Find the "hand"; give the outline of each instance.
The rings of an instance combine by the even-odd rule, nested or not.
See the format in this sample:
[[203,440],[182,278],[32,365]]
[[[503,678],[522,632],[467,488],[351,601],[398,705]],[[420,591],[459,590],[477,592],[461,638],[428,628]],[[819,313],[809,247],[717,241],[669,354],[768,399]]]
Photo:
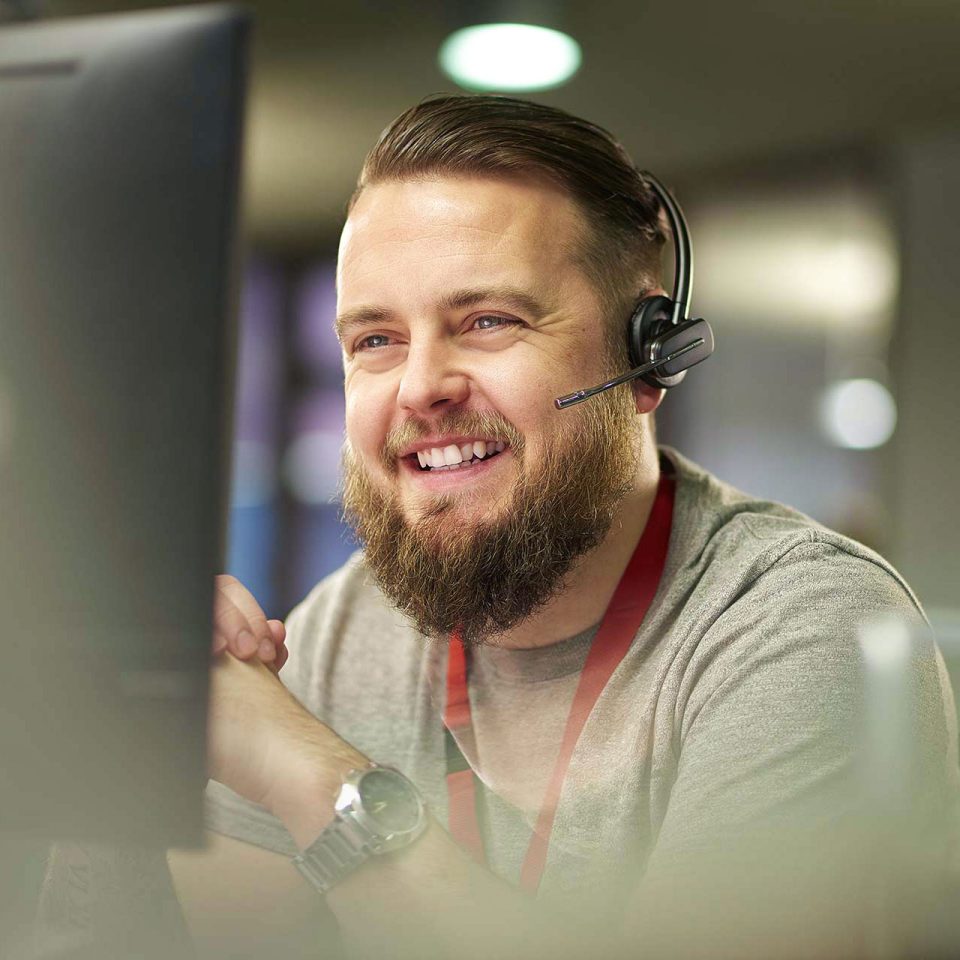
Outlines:
[[227,650],[239,660],[248,660],[255,657],[268,666],[274,673],[278,673],[287,659],[288,652],[285,646],[285,628],[281,620],[268,620],[254,597],[234,576],[223,574],[215,577],[213,653],[220,654]]

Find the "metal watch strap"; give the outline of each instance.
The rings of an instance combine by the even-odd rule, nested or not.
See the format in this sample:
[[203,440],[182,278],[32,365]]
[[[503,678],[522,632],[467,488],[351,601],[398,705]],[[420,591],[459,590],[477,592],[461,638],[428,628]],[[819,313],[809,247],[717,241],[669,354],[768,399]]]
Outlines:
[[333,820],[303,854],[293,857],[293,863],[304,877],[319,891],[324,894],[340,880],[358,867],[371,856],[374,837],[353,818],[338,813]]

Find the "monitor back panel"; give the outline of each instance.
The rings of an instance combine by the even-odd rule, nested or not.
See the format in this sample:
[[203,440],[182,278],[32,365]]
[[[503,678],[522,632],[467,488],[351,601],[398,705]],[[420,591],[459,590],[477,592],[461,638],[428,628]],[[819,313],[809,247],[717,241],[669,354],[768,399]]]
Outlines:
[[194,842],[200,837],[213,578],[223,565],[235,348],[235,225],[244,82],[245,17],[227,8],[188,7],[162,12],[13,26],[0,30],[0,658],[0,820],[6,828],[48,836],[74,836],[168,844]]

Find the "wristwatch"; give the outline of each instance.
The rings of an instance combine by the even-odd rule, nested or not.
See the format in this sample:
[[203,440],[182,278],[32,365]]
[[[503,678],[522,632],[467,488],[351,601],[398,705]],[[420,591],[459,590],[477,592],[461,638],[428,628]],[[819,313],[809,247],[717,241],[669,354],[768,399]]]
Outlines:
[[347,774],[335,805],[336,812],[333,820],[303,853],[294,857],[293,862],[302,875],[323,894],[372,856],[398,850],[412,843],[426,828],[426,812],[421,796],[411,781],[393,767],[372,765]]

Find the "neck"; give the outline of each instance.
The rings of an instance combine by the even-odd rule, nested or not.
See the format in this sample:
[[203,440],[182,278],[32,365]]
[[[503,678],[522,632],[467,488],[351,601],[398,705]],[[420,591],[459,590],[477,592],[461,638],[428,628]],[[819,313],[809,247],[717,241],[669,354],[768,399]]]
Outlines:
[[601,620],[646,526],[655,499],[660,473],[657,451],[654,447],[642,462],[633,488],[625,497],[607,535],[599,545],[581,558],[567,576],[561,591],[542,608],[497,639],[497,646],[516,649],[533,648],[547,646],[582,632]]

